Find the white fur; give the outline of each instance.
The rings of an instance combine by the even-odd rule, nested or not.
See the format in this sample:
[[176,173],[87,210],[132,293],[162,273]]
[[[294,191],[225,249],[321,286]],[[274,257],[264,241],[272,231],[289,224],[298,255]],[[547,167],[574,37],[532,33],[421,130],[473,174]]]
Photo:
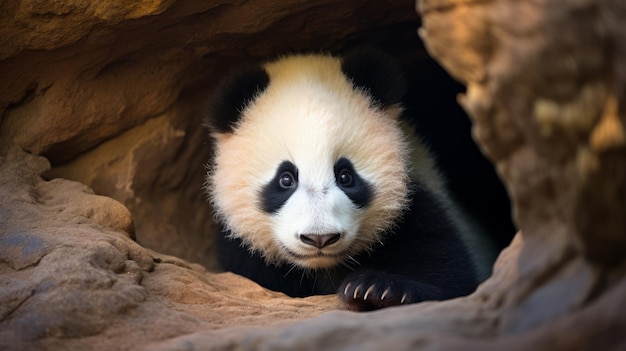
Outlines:
[[[349,249],[352,242],[359,232],[359,218],[362,213],[338,187],[331,183],[324,185],[328,190],[316,187],[312,187],[305,181],[301,181],[299,187],[281,209],[274,217],[274,223],[273,234],[284,246],[292,252],[306,257],[293,259],[303,266],[321,267],[330,266],[336,263],[337,259],[318,255],[322,252],[326,255],[338,255]],[[303,243],[300,239],[301,234],[311,234],[315,235],[341,233],[342,239],[335,244],[321,250],[313,246]]]
[[[371,99],[361,91],[355,90],[341,71],[340,60],[329,56],[308,55],[287,57],[265,65],[271,84],[243,112],[243,117],[233,133],[216,135],[217,145],[214,171],[209,178],[209,190],[218,215],[226,224],[232,235],[243,239],[250,249],[260,252],[269,262],[287,261],[308,268],[322,268],[338,264],[355,254],[369,249],[392,225],[406,204],[409,166],[408,145],[397,118],[401,110],[395,106],[384,110],[373,108]],[[272,215],[263,212],[259,205],[260,190],[274,177],[277,167],[286,159],[298,167],[298,188],[278,212]],[[361,177],[374,186],[374,197],[366,208],[360,209],[336,186],[333,166],[340,157],[347,157]],[[343,233],[340,241],[321,249],[305,244],[299,239],[299,234],[324,234]],[[424,151],[423,156],[428,167],[432,163]],[[437,177],[433,170],[423,177]]]

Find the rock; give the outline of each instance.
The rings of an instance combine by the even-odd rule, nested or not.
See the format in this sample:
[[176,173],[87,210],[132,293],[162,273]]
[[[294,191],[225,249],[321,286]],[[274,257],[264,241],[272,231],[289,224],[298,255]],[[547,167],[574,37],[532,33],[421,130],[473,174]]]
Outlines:
[[84,185],[74,182],[59,180],[43,183],[36,174],[46,167],[47,161],[41,157],[27,156],[13,147],[2,159],[2,213],[3,222],[0,238],[0,259],[2,263],[2,333],[5,346],[52,337],[76,337],[96,334],[105,329],[121,312],[135,308],[145,297],[145,289],[138,285],[142,270],[151,270],[153,266],[151,258],[137,244],[124,246],[124,242],[132,243],[123,229],[129,229],[131,222],[128,210],[112,199],[95,195]]
[[[459,99],[473,120],[473,135],[484,151],[495,163],[513,198],[517,221],[524,234],[526,244],[520,255],[519,279],[505,296],[500,331],[506,335],[528,332],[586,308],[623,285],[623,263],[626,251],[626,143],[624,139],[626,116],[623,110],[626,94],[620,87],[624,81],[624,27],[617,25],[616,17],[626,18],[626,11],[616,2],[597,3],[590,1],[563,3],[554,1],[479,3],[456,1],[423,0],[418,4],[423,17],[423,26],[420,33],[431,53],[453,74],[467,84],[467,94]],[[612,302],[618,305],[623,302],[618,298]],[[523,14],[525,21],[515,20]]]
[[292,299],[278,293],[268,291],[245,279],[231,274],[209,274],[203,267],[145,249],[131,239],[132,223],[129,211],[115,200],[94,194],[89,188],[77,182],[59,179],[45,181],[38,174],[44,172],[49,165],[44,158],[27,154],[13,147],[2,152],[0,162],[0,211],[2,222],[0,232],[0,348],[13,350],[39,348],[71,349],[76,348],[135,348],[140,345],[197,331],[248,325],[264,325],[278,321],[311,317],[338,306],[334,296],[321,296],[304,299]]

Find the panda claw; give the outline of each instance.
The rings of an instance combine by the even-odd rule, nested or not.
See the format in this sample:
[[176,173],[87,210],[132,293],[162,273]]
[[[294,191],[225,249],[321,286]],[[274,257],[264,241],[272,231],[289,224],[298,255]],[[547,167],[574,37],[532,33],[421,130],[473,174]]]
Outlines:
[[383,273],[376,271],[366,271],[349,278],[349,281],[344,281],[342,286],[337,290],[340,302],[348,309],[358,311],[370,311],[393,306],[406,305],[426,300],[435,300],[440,298],[435,294],[423,296],[422,292],[437,292],[436,287],[421,283],[406,277]]
[[383,301],[390,291],[390,290],[389,286],[388,288],[384,290],[383,294],[381,296],[380,300]]
[[400,304],[404,304],[407,298],[407,294],[405,292],[405,295],[404,293],[400,302]]
[[369,295],[375,287],[375,284],[372,284],[366,291],[364,296],[363,299],[363,300],[367,300],[367,299]]
[[344,295],[348,295],[348,291],[351,285],[351,283],[347,283],[347,284],[344,290]]
[[354,299],[356,300],[357,298],[358,293],[361,286],[360,285],[356,287],[354,291],[353,298]]

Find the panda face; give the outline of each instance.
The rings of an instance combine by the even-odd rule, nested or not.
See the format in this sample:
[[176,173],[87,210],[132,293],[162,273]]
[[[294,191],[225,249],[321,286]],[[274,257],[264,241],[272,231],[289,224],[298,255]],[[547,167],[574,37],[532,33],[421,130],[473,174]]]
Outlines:
[[241,238],[249,248],[262,254],[268,262],[292,264],[311,269],[326,268],[350,261],[352,256],[367,250],[379,240],[405,206],[407,197],[407,146],[397,120],[400,110],[394,106],[379,108],[366,92],[356,88],[342,72],[340,60],[329,56],[292,56],[266,65],[263,69],[267,74],[267,86],[246,104],[232,129],[215,132],[216,152],[213,167],[208,179],[208,189],[218,217],[234,237]]
[[291,161],[283,161],[277,168],[273,178],[263,188],[261,194],[262,209],[273,218],[273,234],[279,244],[291,261],[304,267],[317,268],[332,266],[346,259],[350,254],[353,241],[359,239],[358,233],[363,214],[373,197],[372,185],[360,176],[349,159],[342,156],[333,163],[323,164],[308,164],[303,160],[301,170]]

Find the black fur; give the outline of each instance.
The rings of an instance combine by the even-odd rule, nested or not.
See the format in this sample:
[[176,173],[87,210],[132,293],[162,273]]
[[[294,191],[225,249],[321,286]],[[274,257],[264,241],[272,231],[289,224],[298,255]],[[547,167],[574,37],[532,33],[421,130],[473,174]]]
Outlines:
[[[361,177],[355,170],[351,162],[346,158],[341,157],[334,166],[334,171],[337,185],[355,205],[361,208],[367,207],[373,195],[373,192],[369,183]],[[339,178],[344,171],[347,171],[351,178],[350,184],[342,184]]]
[[[272,214],[278,212],[283,205],[296,190],[297,188],[297,169],[295,165],[288,161],[284,161],[279,166],[272,180],[263,188],[261,196],[262,200],[262,209],[264,212]],[[282,175],[286,172],[288,172],[293,175],[295,184],[292,188],[284,189],[279,183]]]
[[209,112],[204,124],[214,132],[223,133],[231,133],[236,124],[242,116],[242,112],[245,108],[254,98],[265,90],[269,84],[269,75],[262,66],[251,66],[241,70],[224,79],[220,84],[214,98],[210,103]]
[[[340,300],[350,309],[362,311],[429,300],[441,300],[470,294],[475,288],[477,283],[472,261],[457,229],[451,222],[442,203],[427,190],[419,186],[414,186],[410,209],[403,216],[394,232],[387,235],[371,252],[354,257],[359,264],[347,262],[351,267],[341,267],[317,272],[300,270],[288,264],[278,265],[268,265],[259,254],[251,254],[238,239],[227,238],[228,232],[222,232],[218,239],[219,251],[218,259],[224,269],[247,277],[269,289],[282,292],[294,297],[338,293]],[[365,293],[373,284],[374,286],[365,300]],[[380,297],[389,289],[384,299]]]
[[362,89],[370,95],[376,103],[377,107],[385,108],[391,105],[400,103],[406,91],[406,83],[402,69],[398,66],[394,60],[383,52],[375,49],[368,48],[353,51],[345,56],[342,60],[342,72],[351,80],[355,87]]

